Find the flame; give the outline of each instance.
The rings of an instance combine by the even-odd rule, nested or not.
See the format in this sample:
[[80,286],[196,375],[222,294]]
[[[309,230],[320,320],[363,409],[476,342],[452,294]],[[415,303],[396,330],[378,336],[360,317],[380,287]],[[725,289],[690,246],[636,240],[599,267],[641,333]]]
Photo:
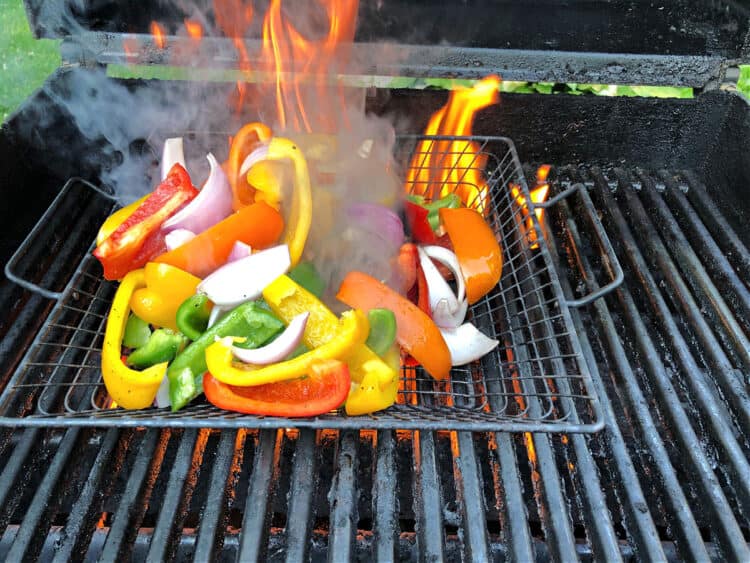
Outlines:
[[[510,184],[511,194],[515,199],[521,210],[523,217],[525,217],[525,224],[528,240],[532,249],[538,248],[537,234],[533,227],[533,221],[529,214],[526,200],[517,184]],[[536,173],[536,184],[530,191],[530,198],[533,203],[537,204],[545,202],[549,194],[549,185],[547,181],[551,166],[546,164],[539,167]],[[544,208],[535,208],[535,214],[540,224],[543,224],[544,212]]]
[[185,19],[184,23],[187,34],[192,38],[198,40],[202,38],[204,33],[202,25],[198,22],[190,19]]
[[[254,11],[252,3],[241,0],[214,0],[214,15],[216,23],[226,37],[230,37],[238,53],[238,68],[242,71],[249,72],[251,68],[249,55],[243,38],[249,33],[254,15]],[[244,104],[247,89],[245,81],[237,81],[237,97],[235,109],[239,114]]]
[[[406,182],[407,193],[425,196],[429,200],[435,200],[455,192],[467,206],[473,207],[483,213],[488,211],[488,189],[484,177],[484,169],[487,159],[476,142],[465,140],[449,141],[421,141],[413,155]],[[471,136],[474,117],[478,111],[499,102],[498,90],[501,79],[496,76],[488,76],[469,89],[453,90],[446,105],[433,114],[424,132],[425,135]]]
[[[329,28],[321,39],[308,39],[297,29],[284,12],[281,0],[271,0],[263,22],[263,60],[273,64],[268,70],[275,74],[274,98],[279,126],[283,129],[291,128],[297,131],[311,132],[317,130],[330,128],[331,124],[324,121],[336,115],[336,101],[329,95],[327,74],[334,70],[334,62],[341,62],[345,56],[340,47],[353,42],[359,0],[321,0],[320,3],[325,10]],[[324,123],[313,123],[313,117],[323,116]],[[311,89],[306,85],[310,81],[315,87]]]
[[160,49],[164,49],[166,45],[166,34],[164,28],[160,24],[153,20],[150,25],[150,29],[151,33],[154,38],[154,42],[156,46]]

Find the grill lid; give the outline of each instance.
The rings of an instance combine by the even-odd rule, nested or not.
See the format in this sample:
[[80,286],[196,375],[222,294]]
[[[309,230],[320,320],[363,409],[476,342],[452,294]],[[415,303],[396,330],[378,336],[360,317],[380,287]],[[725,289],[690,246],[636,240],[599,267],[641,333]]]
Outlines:
[[[365,70],[375,75],[424,77],[477,78],[495,72],[507,80],[520,81],[669,85],[711,89],[733,75],[733,67],[750,59],[750,10],[741,3],[730,1],[679,0],[663,3],[641,0],[616,0],[609,2],[535,0],[524,2],[480,0],[434,2],[399,0],[360,0],[355,54],[367,54],[367,60],[378,61]],[[210,68],[230,68],[238,66],[235,51],[229,39],[204,40],[197,55],[195,49],[181,49],[189,39],[169,36],[166,49],[157,49],[148,36],[150,22],[157,21],[172,35],[199,11],[209,30],[213,25],[213,0],[186,3],[175,0],[145,3],[110,0],[67,0],[60,2],[25,0],[28,16],[35,33],[41,37],[64,37],[63,58],[67,63],[124,63],[126,40],[142,47],[127,59],[128,63],[193,65],[197,59]],[[248,34],[249,53],[259,52],[261,15],[256,28]],[[398,44],[398,62],[394,62],[392,43]],[[257,13],[262,15],[265,6],[257,6]],[[190,58],[178,54],[188,51]]]

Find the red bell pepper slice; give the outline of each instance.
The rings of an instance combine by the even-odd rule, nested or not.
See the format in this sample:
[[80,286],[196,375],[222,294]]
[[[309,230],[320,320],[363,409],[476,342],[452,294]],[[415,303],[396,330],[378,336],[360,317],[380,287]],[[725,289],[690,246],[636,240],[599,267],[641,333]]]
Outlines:
[[339,407],[344,403],[350,390],[351,380],[348,366],[337,360],[323,360],[313,365],[306,377],[294,380],[249,387],[241,387],[224,384],[206,372],[203,378],[203,386],[205,395],[208,401],[215,406],[223,409],[247,414],[294,418],[320,415]]
[[196,196],[199,192],[193,187],[187,171],[179,164],[174,164],[167,177],[119,227],[95,249],[93,254],[101,263],[104,269],[104,277],[109,280],[120,279],[130,271],[141,267],[163,251],[163,239],[159,231],[162,224]]
[[426,208],[407,200],[404,203],[405,218],[412,238],[415,242],[422,244],[434,244],[438,238],[432,229],[428,220],[428,215],[429,211]]

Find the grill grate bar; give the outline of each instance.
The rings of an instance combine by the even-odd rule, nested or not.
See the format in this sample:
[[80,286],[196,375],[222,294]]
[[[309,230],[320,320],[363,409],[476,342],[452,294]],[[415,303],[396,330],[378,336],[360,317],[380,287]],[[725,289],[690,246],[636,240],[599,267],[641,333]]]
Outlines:
[[750,252],[747,247],[740,239],[734,229],[731,228],[723,217],[715,202],[708,194],[703,183],[698,180],[692,172],[688,171],[683,173],[689,184],[689,189],[687,193],[687,197],[697,211],[710,232],[722,248],[724,254],[730,257],[734,267],[745,280],[750,280]]
[[373,498],[374,513],[375,558],[378,563],[390,563],[396,556],[396,549],[398,533],[396,488],[393,484],[398,482],[398,476],[396,471],[395,448],[395,437],[393,431],[386,430],[377,432],[377,456]]
[[[200,470],[200,462],[193,467],[194,452],[201,452],[205,445],[207,430],[186,429],[180,437],[180,441],[177,453],[171,469],[167,488],[154,529],[147,556],[147,561],[152,562],[163,561],[170,558],[170,542],[176,534],[176,524],[184,519],[184,513]],[[202,436],[199,440],[199,431]]]
[[309,429],[301,429],[299,434],[294,455],[289,506],[287,514],[286,539],[286,555],[285,560],[289,563],[306,560],[309,547],[314,514],[313,498],[316,479],[316,431]]
[[270,523],[271,499],[279,476],[275,470],[276,465],[274,460],[281,442],[278,438],[279,431],[266,429],[259,432],[259,438],[253,462],[252,476],[249,480],[242,527],[243,532],[240,540],[238,561],[260,561],[266,559],[267,543],[267,533]]
[[[747,320],[735,315],[727,304],[719,290],[707,274],[705,267],[692,249],[685,235],[681,230],[674,217],[664,201],[654,190],[645,185],[642,194],[649,207],[655,211],[656,226],[662,235],[662,239],[682,271],[698,300],[716,325],[723,327],[729,336],[729,340],[737,349],[743,358],[750,357],[750,342],[743,331],[741,324],[746,327],[750,327]],[[673,185],[669,185],[670,189],[678,189]]]
[[[691,322],[691,327],[704,344],[706,355],[713,363],[710,371],[727,398],[731,401],[741,425],[750,429],[750,399],[745,389],[707,324],[675,266],[671,260],[641,202],[632,191],[625,189],[622,194],[629,212],[639,221],[640,242],[647,252],[657,259],[650,262],[658,267],[668,284],[664,286],[665,291],[675,295],[686,302],[684,314]],[[702,370],[695,362],[688,346],[682,337],[665,301],[651,276],[644,274],[640,281],[649,292],[651,303],[664,327],[665,333],[670,335],[686,373],[699,374]],[[715,408],[717,399],[704,389],[704,392],[696,392],[696,398],[704,396],[710,403],[708,412],[719,413]],[[718,420],[722,427],[716,429],[717,436],[733,435],[735,431],[729,431],[724,422],[724,418],[715,414],[711,420]],[[637,260],[633,264],[634,268],[646,267],[642,256],[636,256]],[[688,378],[691,383],[700,385],[700,378]],[[648,183],[648,179],[644,179],[644,183]]]
[[741,280],[716,241],[711,235],[681,190],[675,188],[673,179],[664,173],[663,177],[669,187],[664,193],[664,200],[669,206],[676,221],[692,243],[693,250],[701,260],[703,266],[714,282],[720,289],[737,317],[743,324],[745,330],[749,330],[748,318],[750,317],[750,290]]
[[[658,396],[666,409],[673,435],[680,443],[684,451],[690,451],[691,455],[687,459],[702,491],[704,500],[713,515],[712,525],[717,526],[717,531],[726,549],[740,560],[744,560],[750,557],[747,546],[737,523],[733,517],[725,496],[714,475],[709,462],[702,448],[698,447],[701,443],[696,434],[672,384],[653,341],[628,288],[624,287],[617,293],[624,317],[630,326]],[[617,238],[625,248],[628,259],[639,266],[635,268],[640,274],[641,280],[650,279],[649,286],[653,282],[631,232],[611,194],[604,184],[598,192],[603,198],[608,215],[616,228]],[[705,392],[705,387],[694,377],[694,390]],[[649,297],[657,299],[660,295],[658,290]],[[672,338],[682,338],[673,333]],[[702,397],[707,402],[710,397]],[[676,510],[683,510],[678,507],[672,507]]]
[[[600,374],[593,350],[579,313],[575,310],[571,312],[574,324],[580,336],[584,357],[592,373],[594,384],[597,388],[605,418],[607,422],[602,433],[602,442],[609,448],[607,457],[615,460],[611,466],[616,476],[614,482],[615,486],[622,487],[625,500],[621,504],[628,526],[639,554],[647,561],[657,561],[665,559],[660,537],[648,507],[649,503],[645,497],[621,430],[616,422],[617,418]],[[549,246],[562,272],[562,267],[556,245],[553,240]],[[567,277],[563,276],[560,283],[567,294],[573,294]],[[603,509],[590,509],[592,518],[604,513]],[[589,284],[589,289],[594,292],[598,287],[595,282]],[[621,553],[620,546],[617,553]],[[615,533],[612,529],[609,533]]]
[[478,461],[472,435],[465,432],[459,432],[455,437],[459,446],[459,457],[454,459],[454,471],[457,488],[461,493],[462,521],[465,543],[465,555],[467,561],[489,561],[490,557],[486,521],[487,508],[482,493],[482,484],[479,470],[477,465]]
[[440,561],[444,559],[444,544],[445,546],[443,508],[437,464],[435,437],[434,432],[413,432],[415,459],[415,472],[414,511],[417,521],[417,544],[421,555],[425,560]]
[[135,461],[122,496],[115,512],[99,561],[103,563],[108,562],[115,563],[124,559],[127,548],[135,539],[135,533],[138,528],[148,502],[150,490],[157,473],[152,469],[160,467],[163,455],[165,443],[157,429],[149,429],[143,438]]
[[226,513],[226,491],[236,453],[242,451],[241,447],[237,448],[236,443],[242,441],[245,432],[233,430],[225,430],[221,432],[217,453],[211,465],[211,471],[206,503],[202,511],[193,559],[198,563],[211,560],[214,553],[220,551],[224,536],[224,517]]
[[357,508],[357,486],[356,477],[358,460],[357,453],[359,433],[351,430],[340,432],[337,442],[336,457],[334,463],[334,476],[329,493],[330,514],[329,553],[329,561],[353,561],[354,544],[357,528],[358,517]]

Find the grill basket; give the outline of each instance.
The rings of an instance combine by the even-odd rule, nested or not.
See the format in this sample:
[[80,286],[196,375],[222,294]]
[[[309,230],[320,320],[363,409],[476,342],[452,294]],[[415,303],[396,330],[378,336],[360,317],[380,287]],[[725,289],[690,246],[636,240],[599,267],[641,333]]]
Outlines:
[[[619,266],[582,185],[572,186],[548,200],[546,207],[578,191],[618,277],[601,291],[576,301],[565,300],[537,214],[521,166],[511,140],[497,137],[443,137],[403,136],[398,139],[396,157],[407,169],[411,163],[412,192],[424,192],[421,172],[435,172],[436,165],[451,169],[443,193],[470,188],[483,195],[479,206],[501,242],[504,260],[502,278],[497,288],[471,307],[467,319],[501,345],[476,363],[452,369],[450,381],[436,382],[420,368],[402,368],[402,386],[396,406],[370,416],[350,417],[335,412],[314,418],[294,419],[251,416],[219,410],[200,398],[178,413],[155,408],[132,411],[112,408],[100,372],[101,350],[107,313],[118,284],[103,279],[99,263],[87,252],[65,287],[58,291],[40,287],[15,272],[45,249],[64,245],[69,224],[81,224],[80,214],[87,215],[87,228],[94,234],[101,220],[115,208],[112,196],[80,180],[70,180],[5,268],[11,280],[57,301],[45,323],[0,397],[0,426],[72,426],[274,428],[284,427],[563,432],[595,432],[603,426],[600,408],[567,307],[585,305],[618,285],[622,278]],[[58,226],[40,230],[42,224]]]

